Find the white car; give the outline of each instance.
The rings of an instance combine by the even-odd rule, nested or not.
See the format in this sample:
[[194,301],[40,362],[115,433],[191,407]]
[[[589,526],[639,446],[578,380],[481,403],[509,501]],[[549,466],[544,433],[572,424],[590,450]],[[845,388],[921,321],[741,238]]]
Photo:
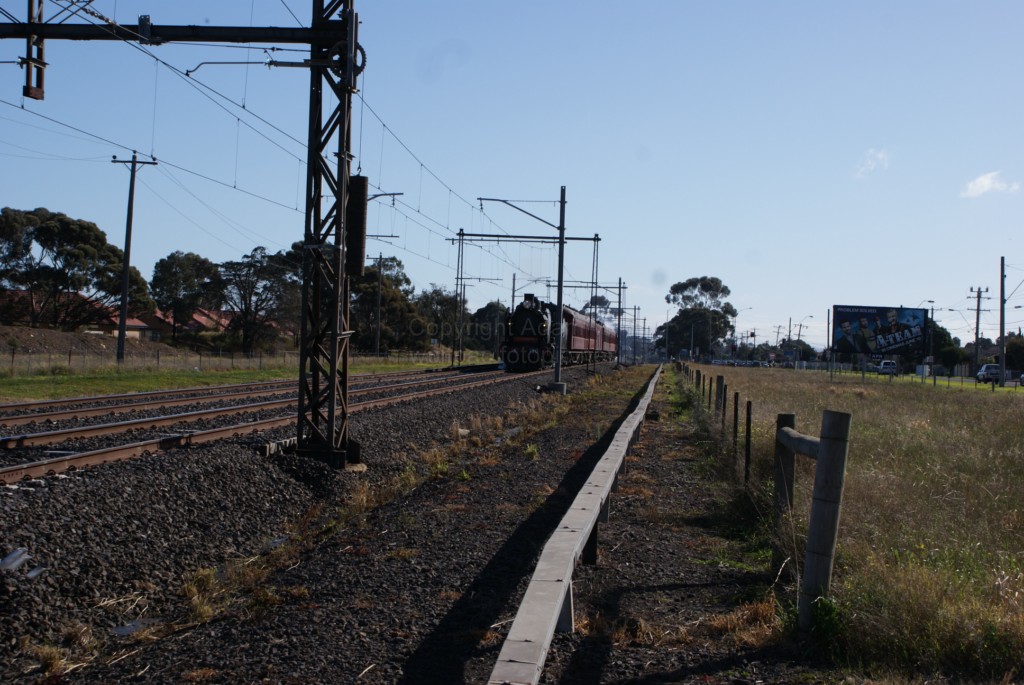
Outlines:
[[895,361],[891,360],[884,360],[879,363],[877,374],[882,375],[892,375],[890,376],[898,375],[897,365]]
[[998,382],[1000,378],[1000,364],[984,364],[979,370],[976,376],[978,382]]

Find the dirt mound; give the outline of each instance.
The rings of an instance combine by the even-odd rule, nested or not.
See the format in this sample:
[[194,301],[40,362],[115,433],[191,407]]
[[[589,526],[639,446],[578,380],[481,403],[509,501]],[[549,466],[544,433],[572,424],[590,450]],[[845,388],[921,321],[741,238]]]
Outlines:
[[[13,351],[19,354],[67,354],[69,350],[79,354],[114,354],[117,349],[117,337],[98,333],[74,332],[66,332],[50,329],[15,326],[0,326],[0,353],[9,353]],[[140,354],[152,355],[158,350],[171,353],[174,349],[162,343],[129,339],[125,340],[125,355]]]

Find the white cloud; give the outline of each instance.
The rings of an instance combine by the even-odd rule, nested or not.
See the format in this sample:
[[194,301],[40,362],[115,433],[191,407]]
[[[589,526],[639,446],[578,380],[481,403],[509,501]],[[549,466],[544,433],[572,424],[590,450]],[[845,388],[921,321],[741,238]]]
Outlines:
[[990,192],[999,192],[1014,193],[1020,191],[1020,183],[1015,181],[1011,183],[1008,183],[999,178],[1000,170],[982,175],[967,183],[967,184],[959,196],[967,198],[976,198]]
[[878,170],[884,170],[888,168],[889,164],[889,155],[886,149],[877,149],[871,148],[865,152],[856,173],[856,178],[862,178]]

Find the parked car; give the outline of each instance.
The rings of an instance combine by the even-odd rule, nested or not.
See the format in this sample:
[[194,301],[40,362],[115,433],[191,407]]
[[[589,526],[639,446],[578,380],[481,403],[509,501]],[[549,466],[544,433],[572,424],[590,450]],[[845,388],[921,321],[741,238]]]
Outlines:
[[977,380],[979,383],[986,382],[998,382],[1000,378],[1000,364],[984,364],[979,370],[976,375]]
[[877,373],[880,375],[898,375],[897,363],[893,360],[884,360],[879,363]]

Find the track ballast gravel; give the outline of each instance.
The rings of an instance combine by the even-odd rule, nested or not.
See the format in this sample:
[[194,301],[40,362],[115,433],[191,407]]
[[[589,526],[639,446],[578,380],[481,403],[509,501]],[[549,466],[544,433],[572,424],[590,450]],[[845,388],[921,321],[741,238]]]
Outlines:
[[[352,416],[353,435],[362,441],[368,469],[363,474],[341,473],[293,456],[259,457],[252,438],[195,448],[0,490],[0,554],[24,546],[34,558],[17,570],[0,574],[0,680],[25,683],[394,683],[413,685],[486,683],[542,546],[572,500],[652,368],[606,372],[581,406],[573,396],[561,402],[573,412],[553,418],[554,398],[539,401],[532,379]],[[598,566],[581,568],[576,582],[580,632],[556,637],[541,683],[567,685],[598,683],[692,683],[827,682],[831,679],[795,663],[783,649],[755,647],[702,628],[713,616],[727,613],[767,581],[759,574],[709,564],[721,540],[699,512],[718,506],[692,451],[671,459],[683,434],[658,430],[676,422],[649,422],[639,448],[646,458],[632,457],[608,524],[602,524]],[[200,620],[182,593],[199,569],[215,569],[220,584],[236,588],[235,595],[214,596],[212,613]],[[274,573],[247,587],[235,577],[278,553]],[[40,664],[53,652],[40,647],[61,649],[63,675],[47,676]],[[363,511],[358,503],[381,488],[405,493]],[[506,415],[504,424],[481,429],[469,416],[484,413]],[[565,377],[574,393],[588,388],[586,371],[572,369]],[[596,628],[601,616],[633,628],[611,631]],[[678,638],[653,638],[637,626],[677,632]],[[651,506],[686,512],[651,518]],[[396,485],[429,476],[410,492]],[[47,567],[37,578],[26,577],[37,564]],[[662,392],[660,412],[671,411]],[[511,414],[528,417],[514,427]]]

